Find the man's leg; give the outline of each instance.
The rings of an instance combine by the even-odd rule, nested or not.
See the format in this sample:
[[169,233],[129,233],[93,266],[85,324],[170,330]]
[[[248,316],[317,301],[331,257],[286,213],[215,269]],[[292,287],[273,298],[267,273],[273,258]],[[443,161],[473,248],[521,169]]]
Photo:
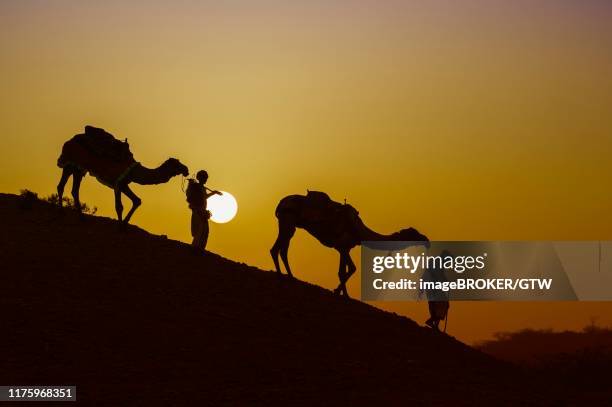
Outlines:
[[432,327],[435,331],[439,331],[439,324],[440,320],[439,319],[435,319],[433,322],[433,326]]
[[434,306],[435,308],[435,303],[432,301],[428,301],[428,306],[429,308],[430,318],[424,323],[428,326],[432,328],[434,327],[435,319],[435,311]]
[[191,234],[193,238],[192,242],[192,246],[197,249],[201,248],[200,247],[201,225],[201,218],[196,210],[192,209],[191,222]]
[[207,219],[203,218],[202,220],[201,237],[201,245],[202,251],[206,249],[207,242],[209,234],[209,223]]

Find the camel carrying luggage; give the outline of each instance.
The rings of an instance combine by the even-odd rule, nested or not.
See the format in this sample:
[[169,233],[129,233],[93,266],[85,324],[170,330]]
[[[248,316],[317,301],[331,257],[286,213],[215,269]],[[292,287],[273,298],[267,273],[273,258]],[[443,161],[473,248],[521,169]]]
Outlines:
[[354,207],[348,204],[334,201],[325,192],[307,190],[306,200],[308,204],[302,208],[302,217],[313,223],[327,222],[331,218],[341,218],[351,222],[358,217],[359,213]]
[[122,181],[137,164],[129,147],[127,140],[121,141],[103,129],[86,125],[84,133],[76,135],[64,144],[61,155],[58,159],[57,165],[61,168],[72,165],[77,168],[84,174],[88,172],[95,177],[102,183],[113,188]]
[[133,159],[133,154],[131,153],[127,139],[123,142],[117,139],[111,134],[102,129],[87,125],[85,128],[85,134],[77,136],[84,145],[94,153],[107,158],[112,161],[119,162],[124,162]]

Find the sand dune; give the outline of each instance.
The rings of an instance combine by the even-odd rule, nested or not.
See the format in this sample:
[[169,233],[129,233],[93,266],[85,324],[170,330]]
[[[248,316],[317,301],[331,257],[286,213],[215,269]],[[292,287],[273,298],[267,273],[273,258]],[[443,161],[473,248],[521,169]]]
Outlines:
[[65,210],[62,216],[50,205],[36,200],[30,209],[19,208],[19,196],[2,194],[0,198],[2,271],[1,318],[2,323],[0,384],[76,384],[79,403],[85,405],[314,405],[482,405],[517,404],[527,400],[534,405],[551,403],[551,396],[538,391],[532,379],[523,372],[444,335],[436,334],[404,317],[385,312],[355,300],[344,300],[317,286],[277,277],[274,273],[253,268],[215,255],[194,256],[185,244],[154,235],[134,226],[121,233],[112,219],[89,216],[80,219],[72,210]]

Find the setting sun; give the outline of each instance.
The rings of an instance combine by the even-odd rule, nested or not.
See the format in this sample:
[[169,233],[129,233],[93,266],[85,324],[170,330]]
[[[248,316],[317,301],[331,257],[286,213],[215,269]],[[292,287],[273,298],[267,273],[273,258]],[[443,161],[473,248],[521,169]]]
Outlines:
[[235,217],[238,207],[237,202],[233,195],[224,191],[220,191],[222,195],[214,195],[209,198],[207,202],[207,207],[211,214],[211,220],[217,223],[227,223]]

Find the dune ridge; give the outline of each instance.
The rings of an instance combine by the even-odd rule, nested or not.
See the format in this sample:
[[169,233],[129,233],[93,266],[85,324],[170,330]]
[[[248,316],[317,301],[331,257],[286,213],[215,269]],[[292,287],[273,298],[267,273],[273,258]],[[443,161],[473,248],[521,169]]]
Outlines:
[[87,215],[80,217],[68,208],[60,214],[57,208],[38,200],[26,203],[17,195],[0,194],[2,272],[1,316],[3,333],[0,340],[3,355],[0,384],[76,384],[78,403],[85,405],[404,405],[435,405],[514,404],[527,399],[533,405],[548,405],[551,397],[533,389],[533,382],[514,366],[497,360],[446,335],[437,334],[407,318],[392,314],[355,300],[346,300],[312,284],[280,278],[274,273],[235,262],[212,253],[196,257],[184,243],[151,234],[133,225],[121,233],[113,219]]

